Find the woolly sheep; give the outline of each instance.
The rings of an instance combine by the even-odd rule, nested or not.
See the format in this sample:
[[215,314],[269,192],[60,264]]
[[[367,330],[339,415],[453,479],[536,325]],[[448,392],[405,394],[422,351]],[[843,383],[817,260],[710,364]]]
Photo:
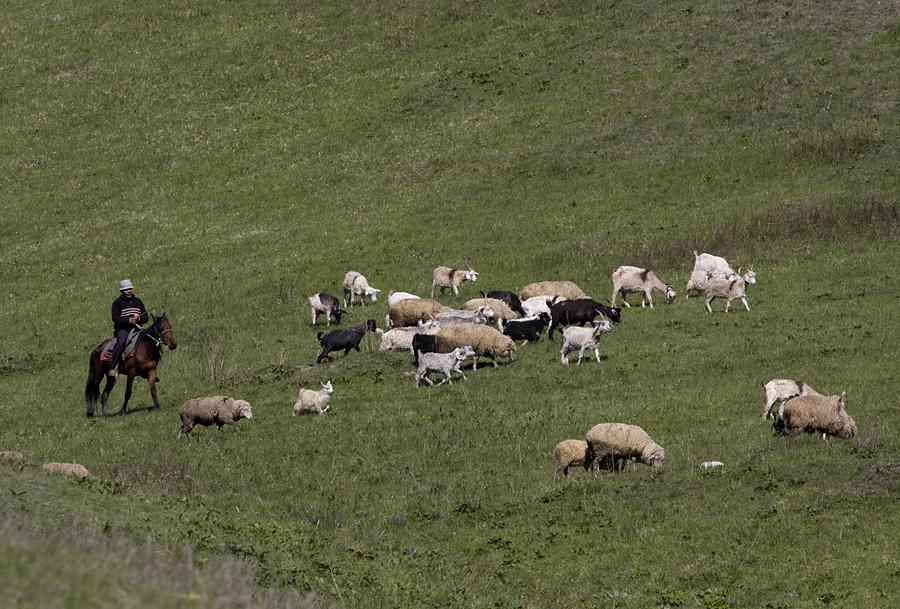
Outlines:
[[665,459],[665,452],[663,448],[654,442],[647,432],[637,425],[618,423],[601,423],[593,427],[587,432],[586,439],[591,453],[592,465],[596,464],[611,471],[621,471],[628,460],[632,460],[649,465],[655,469],[662,467]]
[[181,434],[191,437],[194,426],[198,424],[204,426],[215,424],[220,431],[224,424],[232,424],[243,418],[252,420],[252,412],[250,404],[244,400],[236,400],[227,396],[218,395],[189,399],[180,406],[180,415],[182,423]]
[[322,389],[316,391],[303,388],[299,390],[298,396],[293,406],[293,415],[309,413],[324,414],[330,407],[331,397],[333,393],[333,387],[330,381],[326,383],[321,383]]
[[432,320],[440,313],[449,310],[449,308],[434,300],[428,299],[408,299],[397,302],[389,308],[388,319],[390,326],[395,327],[417,326],[418,322]]
[[722,298],[726,299],[725,313],[729,311],[732,300],[736,299],[740,299],[747,311],[750,311],[746,296],[746,286],[755,282],[755,274],[751,271],[742,277],[737,275],[726,278],[713,275],[709,276],[706,284],[705,291],[706,296],[704,305],[707,312],[712,314],[711,302],[716,298]]
[[823,438],[831,437],[850,438],[856,435],[858,430],[855,422],[845,410],[844,399],[846,392],[842,392],[839,396],[808,395],[795,397],[787,401],[784,406],[783,420],[777,421],[774,426],[775,433],[782,433],[789,437],[794,437],[802,431],[813,433],[822,433]]
[[664,293],[667,303],[671,304],[675,299],[676,293],[672,287],[661,280],[653,271],[633,266],[627,266],[623,265],[614,270],[612,274],[613,288],[611,302],[615,306],[617,296],[620,296],[626,307],[631,307],[626,298],[627,293],[642,293],[642,307],[648,306],[653,309],[652,294],[654,290]]
[[477,277],[478,273],[467,263],[468,270],[457,269],[445,266],[439,266],[433,270],[433,280],[431,292],[431,298],[434,299],[434,292],[436,287],[440,287],[440,293],[443,294],[447,288],[451,289],[454,295],[458,295],[461,283],[465,281],[477,282]]
[[366,297],[373,302],[377,302],[377,295],[381,290],[370,287],[366,277],[355,271],[350,271],[345,274],[342,284],[346,304],[349,306],[353,305],[354,296],[359,296],[364,305]]
[[772,411],[776,403],[780,403],[778,418],[783,418],[784,402],[794,397],[802,395],[822,395],[808,385],[801,381],[788,379],[773,379],[763,385],[766,395],[766,404],[764,408],[762,418],[767,419],[770,415],[775,418]]
[[308,297],[308,301],[311,307],[313,325],[316,325],[318,317],[323,313],[326,317],[326,325],[330,327],[331,316],[334,315],[336,323],[339,325],[343,314],[339,299],[334,296],[324,292],[320,292]]
[[5,450],[0,452],[0,461],[13,462],[11,463],[24,462],[26,459],[24,454],[18,451],[12,450]]
[[493,298],[477,298],[466,301],[463,306],[463,310],[475,311],[484,306],[490,308],[495,314],[497,320],[509,320],[519,318],[519,314],[512,309],[506,302]]
[[89,477],[90,475],[89,471],[82,465],[77,463],[62,463],[55,462],[43,464],[43,469],[48,472],[55,473],[60,473],[69,476],[75,476],[81,478]]
[[590,297],[586,293],[579,288],[574,282],[566,281],[544,281],[530,284],[523,287],[519,294],[522,301],[537,296],[548,295],[571,300]]
[[469,344],[458,348],[449,353],[424,353],[419,356],[417,371],[414,380],[417,388],[423,379],[430,385],[435,385],[427,376],[428,372],[433,371],[441,372],[445,377],[437,384],[439,385],[445,382],[452,384],[452,372],[457,372],[462,376],[463,380],[467,380],[461,368],[462,362],[476,354]]
[[569,467],[574,466],[583,466],[587,471],[591,466],[591,457],[588,443],[584,440],[572,439],[567,439],[559,442],[555,447],[554,452],[557,464],[556,473],[558,477],[563,477],[567,476]]
[[461,324],[442,329],[434,336],[437,352],[447,353],[458,347],[471,346],[476,355],[474,361],[473,370],[477,370],[477,357],[483,356],[491,359],[495,367],[499,366],[496,361],[496,357],[508,357],[512,362],[517,360],[517,349],[513,340],[491,327],[483,325],[469,324]]
[[404,292],[390,292],[388,298],[388,305],[389,307],[402,300],[415,299],[420,299],[422,298],[412,293]]
[[379,351],[384,352],[391,350],[412,350],[412,343],[413,339],[416,334],[435,334],[439,331],[441,326],[436,322],[430,321],[420,326],[394,328],[382,334]]
[[502,290],[493,290],[486,292],[480,292],[483,298],[488,298],[502,301],[509,306],[510,309],[523,316],[527,316],[522,307],[521,301],[518,295],[513,292]]
[[580,364],[586,349],[593,349],[597,362],[600,363],[599,348],[599,338],[602,333],[606,333],[612,331],[612,324],[606,319],[594,322],[593,327],[587,327],[571,326],[563,330],[563,344],[560,353],[561,361],[564,365],[569,363],[569,354],[576,349],[580,349],[577,364]]

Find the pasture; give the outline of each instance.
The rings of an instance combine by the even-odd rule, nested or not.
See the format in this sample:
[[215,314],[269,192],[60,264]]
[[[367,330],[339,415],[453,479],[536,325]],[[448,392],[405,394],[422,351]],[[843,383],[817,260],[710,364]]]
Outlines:
[[[897,90],[900,31],[897,3],[738,3],[393,2],[116,3],[87,1],[8,5],[0,16],[4,65],[0,72],[0,286],[0,449],[25,452],[27,463],[0,465],[0,607],[137,607],[894,607],[900,604],[898,381],[900,313]],[[388,291],[430,292],[433,267],[468,263],[480,274],[440,301],[455,306],[490,289],[515,290],[535,280],[573,280],[598,301],[611,296],[611,271],[623,263],[651,268],[679,292],[675,304],[623,310],[623,322],[601,339],[602,363],[559,364],[560,338],[519,347],[519,361],[472,372],[451,386],[415,388],[410,353],[379,354],[372,334],[359,352],[316,366],[318,347],[306,297],[321,290],[338,296],[345,271],[360,271],[380,293],[378,303],[353,307],[342,328],[373,318],[383,329]],[[137,380],[129,416],[87,419],[83,399],[88,353],[110,331],[109,308],[122,277],[133,279],[138,297],[173,323],[179,347],[161,357],[158,411],[150,412],[147,384]],[[802,379],[827,394],[843,391],[860,433],[850,441],[776,438],[761,417],[764,381],[780,377]],[[553,446],[605,420],[638,423],[667,451],[666,468],[554,477]],[[760,282],[748,290],[751,312],[683,297],[695,249],[725,255],[735,268],[752,264]],[[192,397],[222,393],[251,402],[254,418],[223,430],[199,427],[190,441],[179,437],[178,405]],[[334,384],[331,410],[324,416],[291,416],[297,391]],[[40,463],[78,461],[96,477],[80,481],[44,474]],[[118,410],[125,387],[119,381],[109,404]],[[707,459],[726,463],[720,470],[697,469]]]

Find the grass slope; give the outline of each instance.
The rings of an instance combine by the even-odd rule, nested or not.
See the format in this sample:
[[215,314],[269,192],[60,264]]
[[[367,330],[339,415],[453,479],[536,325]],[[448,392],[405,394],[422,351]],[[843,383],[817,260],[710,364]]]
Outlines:
[[[9,5],[0,19],[5,66],[0,72],[0,202],[0,449],[23,450],[28,466],[0,466],[4,528],[1,601],[43,607],[52,597],[34,584],[39,574],[66,606],[115,602],[132,606],[345,606],[888,607],[898,605],[897,496],[898,223],[897,66],[900,27],[896,3],[633,3],[470,2],[115,4],[92,2]],[[557,342],[522,347],[519,361],[437,390],[414,389],[407,354],[356,353],[325,366],[312,366],[317,347],[304,298],[319,289],[337,293],[346,270],[362,271],[376,288],[426,293],[434,265],[472,263],[482,278],[447,303],[460,304],[479,289],[515,289],[535,279],[573,279],[595,297],[608,297],[610,271],[620,264],[649,265],[679,290],[688,278],[692,249],[705,249],[757,270],[761,282],[750,291],[752,311],[706,316],[698,299],[624,313],[625,321],[603,340],[603,362],[561,367]],[[131,276],[145,302],[171,316],[180,344],[162,363],[161,412],[87,421],[81,399],[88,351],[105,332],[116,280]],[[605,419],[639,423],[668,451],[666,470],[553,479],[552,446]],[[801,378],[826,393],[844,390],[861,434],[849,443],[775,439],[761,419],[763,381],[782,376]],[[178,439],[177,405],[204,393],[230,393],[254,404],[254,420],[220,434],[205,429],[190,443]],[[334,411],[318,419],[289,416],[297,388],[334,380]],[[49,460],[79,461],[101,479],[79,483],[41,476],[35,466]],[[384,301],[354,309],[350,323],[385,316]],[[695,466],[707,458],[725,461],[725,470],[702,474]],[[134,407],[149,402],[146,384],[137,386]]]

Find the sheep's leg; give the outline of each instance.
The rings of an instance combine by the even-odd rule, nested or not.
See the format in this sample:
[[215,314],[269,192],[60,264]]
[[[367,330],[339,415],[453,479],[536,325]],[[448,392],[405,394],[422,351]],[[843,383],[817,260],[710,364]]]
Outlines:
[[767,402],[764,408],[762,418],[764,420],[768,419],[772,409],[776,401],[774,399]]
[[707,312],[707,313],[711,314],[712,310],[710,304],[712,302],[713,298],[707,298],[705,301],[705,308]]
[[456,368],[455,366],[455,371],[459,372],[459,373],[464,381],[468,381],[463,371],[460,366],[460,364],[457,364]]
[[652,309],[653,308],[652,295],[652,290],[647,292],[646,293],[646,299],[650,308]]
[[725,312],[728,313],[730,309],[730,306],[732,299],[727,297],[726,302]]
[[315,325],[317,320],[316,310],[313,307],[312,312],[312,324]]

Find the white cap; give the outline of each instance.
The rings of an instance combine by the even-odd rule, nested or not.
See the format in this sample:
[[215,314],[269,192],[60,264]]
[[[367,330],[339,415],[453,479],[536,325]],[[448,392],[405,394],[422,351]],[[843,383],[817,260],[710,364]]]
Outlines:
[[119,290],[122,291],[129,289],[133,289],[133,287],[132,282],[128,279],[124,279],[119,282]]

